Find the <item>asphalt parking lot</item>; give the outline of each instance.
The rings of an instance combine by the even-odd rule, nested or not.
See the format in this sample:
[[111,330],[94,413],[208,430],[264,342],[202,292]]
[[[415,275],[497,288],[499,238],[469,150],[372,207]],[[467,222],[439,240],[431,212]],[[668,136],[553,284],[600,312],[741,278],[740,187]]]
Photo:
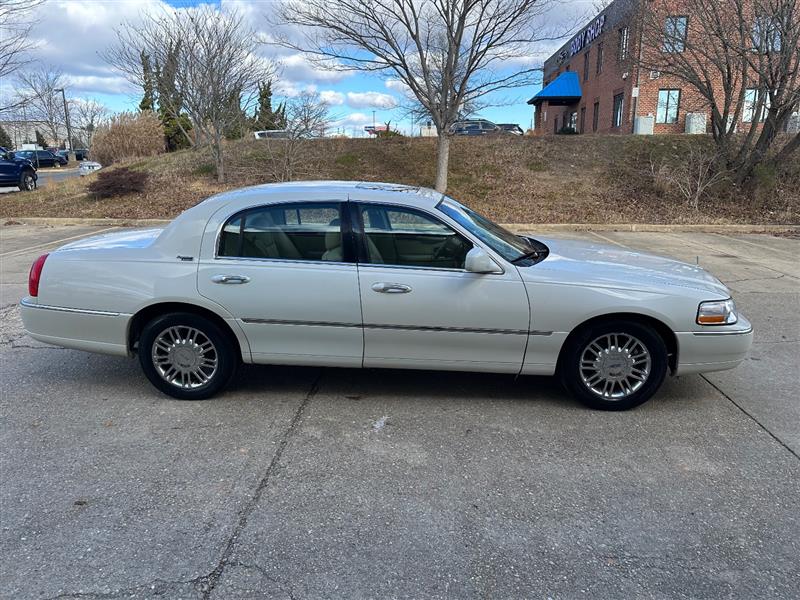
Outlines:
[[232,389],[216,400],[182,403],[156,393],[133,361],[47,347],[23,336],[16,303],[25,293],[28,267],[39,253],[102,228],[0,226],[0,478],[0,598],[794,598],[800,593],[800,240],[762,235],[615,233],[570,234],[699,262],[727,283],[756,330],[752,356],[736,371],[669,379],[656,399],[626,414],[593,412],[571,400],[550,379],[416,372],[263,367],[244,367]]

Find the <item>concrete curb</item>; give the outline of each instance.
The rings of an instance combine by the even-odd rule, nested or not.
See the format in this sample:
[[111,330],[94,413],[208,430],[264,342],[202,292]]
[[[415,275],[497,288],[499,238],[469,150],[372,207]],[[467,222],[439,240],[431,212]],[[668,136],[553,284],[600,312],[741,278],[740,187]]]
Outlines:
[[[800,233],[800,225],[729,224],[597,224],[585,223],[573,224],[533,223],[516,223],[503,225],[514,232],[572,232],[579,231],[688,233],[686,232],[710,233]],[[88,218],[28,217],[11,217],[1,216],[0,223],[14,222],[29,225],[54,226],[122,226],[138,227],[161,226],[169,223],[171,219]]]

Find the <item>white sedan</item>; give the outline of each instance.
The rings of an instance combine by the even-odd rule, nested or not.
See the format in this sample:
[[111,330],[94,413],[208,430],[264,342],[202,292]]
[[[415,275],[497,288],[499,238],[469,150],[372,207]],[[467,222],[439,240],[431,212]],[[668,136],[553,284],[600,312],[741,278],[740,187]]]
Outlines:
[[590,407],[615,410],[632,408],[652,397],[667,375],[731,369],[744,360],[752,341],[752,326],[737,310],[729,291],[719,280],[695,265],[591,243],[516,236],[447,196],[428,189],[388,184],[345,182],[300,182],[259,186],[215,195],[183,213],[165,228],[112,233],[72,243],[37,259],[30,272],[29,295],[20,302],[26,333],[38,340],[70,348],[138,358],[147,377],[159,390],[179,399],[205,399],[222,390],[233,378],[240,363],[498,372],[514,375],[559,375],[568,390]]

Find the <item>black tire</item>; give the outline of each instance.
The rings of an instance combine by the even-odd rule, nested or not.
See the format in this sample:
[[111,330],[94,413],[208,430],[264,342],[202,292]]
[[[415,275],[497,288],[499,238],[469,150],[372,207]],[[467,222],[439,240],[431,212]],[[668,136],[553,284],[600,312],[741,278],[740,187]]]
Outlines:
[[[155,318],[145,325],[139,338],[138,353],[141,366],[146,376],[154,386],[167,395],[183,400],[203,400],[211,397],[224,389],[232,379],[240,362],[235,340],[231,339],[230,334],[208,319],[191,313],[169,313]],[[209,378],[204,384],[196,377],[180,371],[176,378],[181,377],[182,382],[171,383],[162,373],[166,368],[179,363],[181,356],[173,355],[174,359],[169,355],[179,345],[200,348],[199,344],[188,342],[191,328],[200,333],[195,337],[200,342],[204,338],[211,343],[213,350],[197,350],[208,353],[198,356],[197,360],[216,360],[216,368],[204,367],[203,375]],[[187,338],[174,345],[171,351],[165,351],[163,344],[154,350],[154,345],[161,335],[173,328],[178,328],[179,334]],[[164,362],[157,365],[154,353]],[[179,365],[190,367],[187,362]]]
[[22,172],[20,176],[20,180],[18,184],[18,188],[22,191],[33,191],[36,187],[36,182],[33,171],[27,169]]
[[[643,404],[655,394],[662,384],[668,370],[668,353],[663,338],[652,328],[642,323],[620,320],[609,320],[585,328],[569,339],[559,365],[559,373],[563,384],[574,397],[587,406],[595,409],[612,411],[627,410]],[[603,396],[598,389],[608,380],[601,378],[600,382],[594,384],[595,392],[589,384],[593,382],[595,367],[581,362],[584,356],[597,356],[597,361],[605,360],[602,356],[588,347],[600,339],[599,347],[605,346],[604,340],[615,339],[603,337],[616,334],[624,340],[632,337],[646,349],[650,362],[645,375],[641,375],[646,358],[638,358],[639,362],[635,364],[626,362],[642,355],[641,351],[629,354],[620,361],[614,361],[609,372],[613,377],[624,378],[624,369],[634,368],[634,376],[644,378],[643,382],[636,380],[632,386],[627,379],[628,389],[620,382],[612,383],[611,392]],[[609,341],[607,348],[616,349]],[[616,391],[619,397],[610,397]],[[624,346],[623,342],[617,342],[618,346]]]

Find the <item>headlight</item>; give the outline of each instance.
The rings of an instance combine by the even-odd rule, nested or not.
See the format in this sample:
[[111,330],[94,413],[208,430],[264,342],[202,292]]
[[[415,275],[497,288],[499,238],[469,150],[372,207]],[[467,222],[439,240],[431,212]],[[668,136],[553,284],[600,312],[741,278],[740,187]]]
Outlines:
[[737,322],[736,306],[732,298],[727,300],[702,302],[699,306],[696,321],[699,325],[731,325]]

